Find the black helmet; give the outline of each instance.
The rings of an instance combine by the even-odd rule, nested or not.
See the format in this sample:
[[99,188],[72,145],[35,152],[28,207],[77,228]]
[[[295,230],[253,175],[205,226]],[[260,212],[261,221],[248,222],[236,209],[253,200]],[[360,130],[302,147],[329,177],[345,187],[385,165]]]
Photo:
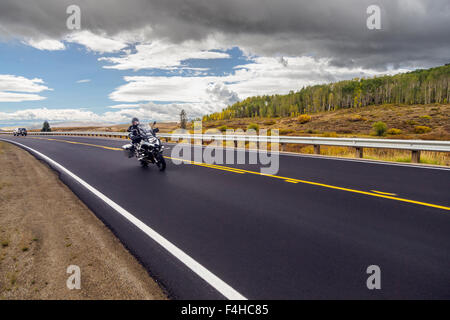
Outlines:
[[135,116],[132,120],[132,124],[135,124],[133,123],[137,122],[139,123],[139,119],[136,117]]

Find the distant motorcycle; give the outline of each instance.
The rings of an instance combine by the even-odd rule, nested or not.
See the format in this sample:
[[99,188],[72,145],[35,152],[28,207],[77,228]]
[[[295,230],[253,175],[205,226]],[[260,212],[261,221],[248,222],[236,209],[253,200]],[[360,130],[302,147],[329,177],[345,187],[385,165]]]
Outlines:
[[[166,163],[163,155],[164,147],[159,139],[155,134],[159,132],[159,128],[152,128],[148,125],[146,126],[139,126],[136,133],[134,131],[134,138],[137,138],[138,142],[124,145],[122,148],[128,158],[136,157],[139,161],[142,167],[148,167],[149,163],[156,164],[160,171],[164,171],[166,167]],[[157,123],[154,121],[153,126]],[[129,134],[131,139],[132,133]]]

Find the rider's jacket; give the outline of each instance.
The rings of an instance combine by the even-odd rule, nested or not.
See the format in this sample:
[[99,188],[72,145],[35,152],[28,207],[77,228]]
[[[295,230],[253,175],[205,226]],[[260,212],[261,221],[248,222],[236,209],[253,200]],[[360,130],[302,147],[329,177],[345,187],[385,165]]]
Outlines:
[[139,124],[137,125],[131,125],[128,129],[127,131],[130,132],[130,138],[133,144],[135,143],[139,143],[141,140],[142,139],[141,136],[142,129],[140,125]]

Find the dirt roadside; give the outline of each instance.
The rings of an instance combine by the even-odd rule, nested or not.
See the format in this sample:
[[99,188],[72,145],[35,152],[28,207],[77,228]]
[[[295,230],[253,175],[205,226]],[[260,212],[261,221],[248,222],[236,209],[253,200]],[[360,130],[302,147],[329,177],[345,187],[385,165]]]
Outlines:
[[[56,174],[47,166],[22,149],[7,143],[0,142],[0,299],[168,299],[163,291],[112,233],[58,178]],[[66,273],[68,265],[78,265],[81,270],[81,290],[68,290],[66,283],[70,275]]]

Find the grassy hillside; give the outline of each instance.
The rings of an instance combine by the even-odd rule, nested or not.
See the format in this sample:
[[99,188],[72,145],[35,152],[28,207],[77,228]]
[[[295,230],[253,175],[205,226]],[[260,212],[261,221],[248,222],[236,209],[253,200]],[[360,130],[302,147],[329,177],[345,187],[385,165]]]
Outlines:
[[374,106],[358,109],[344,109],[328,112],[322,112],[294,117],[262,118],[243,118],[219,120],[211,120],[204,123],[204,128],[216,128],[223,130],[227,128],[234,129],[240,128],[245,130],[251,124],[257,124],[260,129],[280,129],[280,135],[319,136],[336,136],[371,137],[375,135],[373,124],[379,121],[386,123],[387,129],[383,137],[405,139],[450,140],[450,104],[444,104],[410,105],[412,106],[389,104],[391,105]]

